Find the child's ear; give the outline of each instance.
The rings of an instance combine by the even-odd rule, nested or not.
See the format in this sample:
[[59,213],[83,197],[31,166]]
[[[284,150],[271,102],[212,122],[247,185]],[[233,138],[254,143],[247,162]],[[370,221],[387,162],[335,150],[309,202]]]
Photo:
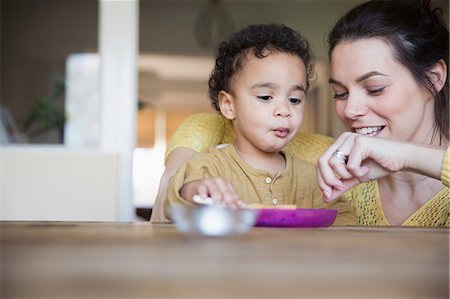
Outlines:
[[224,117],[232,121],[235,117],[235,113],[234,100],[232,95],[223,90],[221,90],[218,95],[218,101],[221,113]]
[[437,94],[441,91],[445,84],[447,77],[447,67],[445,62],[441,59],[433,65],[433,66],[427,73],[428,76],[433,85],[433,90],[435,94]]

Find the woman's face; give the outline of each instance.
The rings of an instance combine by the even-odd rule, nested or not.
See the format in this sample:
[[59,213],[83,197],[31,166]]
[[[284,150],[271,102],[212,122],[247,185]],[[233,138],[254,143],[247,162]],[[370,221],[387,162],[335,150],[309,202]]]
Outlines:
[[434,103],[432,95],[416,82],[409,70],[395,60],[390,47],[383,39],[370,38],[354,41],[345,41],[338,44],[333,51],[331,59],[331,75],[329,81],[334,92],[336,114],[349,130],[363,135],[384,137],[394,139],[421,142],[427,142],[432,134],[434,119],[433,107]]

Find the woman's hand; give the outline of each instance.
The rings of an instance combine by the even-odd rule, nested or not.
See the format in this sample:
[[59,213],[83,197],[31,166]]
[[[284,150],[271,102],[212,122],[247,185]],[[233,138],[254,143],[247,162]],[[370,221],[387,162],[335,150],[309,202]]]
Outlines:
[[231,209],[236,209],[243,208],[245,205],[240,199],[234,188],[230,182],[222,178],[217,176],[218,177],[213,177],[202,180],[193,181],[188,183],[184,185],[180,191],[180,195],[186,200],[193,202],[192,197],[197,194],[203,198],[209,197],[213,199],[216,204],[222,205]]
[[[410,166],[415,164],[414,159],[424,159],[423,154],[419,151],[414,151],[414,148],[424,146],[410,143],[381,138],[364,136],[354,133],[345,132],[336,141],[319,159],[317,166],[317,174],[319,186],[323,192],[325,201],[330,201],[336,198],[352,187],[361,183],[381,178],[388,175],[393,172],[410,168]],[[347,161],[335,154],[335,151],[339,151],[348,157]],[[424,169],[415,169],[419,172],[424,172]]]

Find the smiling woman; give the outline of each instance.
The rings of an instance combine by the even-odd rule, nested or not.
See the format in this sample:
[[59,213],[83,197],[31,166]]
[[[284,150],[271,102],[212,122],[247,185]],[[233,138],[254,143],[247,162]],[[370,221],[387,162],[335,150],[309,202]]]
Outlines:
[[[331,76],[329,81],[334,91],[336,113],[349,132],[341,135],[319,160],[317,171],[319,184],[327,201],[337,197],[350,188],[356,186],[347,194],[357,212],[359,223],[367,225],[383,225],[448,226],[449,174],[450,154],[445,152],[448,146],[448,55],[449,33],[442,20],[440,10],[431,8],[429,1],[381,1],[369,1],[356,7],[340,19],[329,35],[329,53],[331,61]],[[333,155],[337,151],[349,157],[346,162]]]

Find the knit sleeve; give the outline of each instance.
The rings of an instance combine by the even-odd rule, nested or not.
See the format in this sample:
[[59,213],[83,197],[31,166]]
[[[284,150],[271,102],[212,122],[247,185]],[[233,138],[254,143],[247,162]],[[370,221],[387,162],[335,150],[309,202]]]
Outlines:
[[230,121],[218,114],[212,113],[196,113],[187,118],[177,129],[174,134],[168,142],[165,154],[165,160],[170,152],[176,148],[181,147],[191,148],[197,152],[204,152],[209,148],[217,145],[218,144],[231,142],[234,138],[234,132]]
[[445,153],[443,164],[441,172],[441,179],[442,183],[448,187],[450,187],[450,147],[448,147]]
[[309,133],[299,133],[288,145],[285,150],[290,154],[308,162],[316,165],[318,159],[323,153],[334,141],[334,139],[330,137],[317,134]]

